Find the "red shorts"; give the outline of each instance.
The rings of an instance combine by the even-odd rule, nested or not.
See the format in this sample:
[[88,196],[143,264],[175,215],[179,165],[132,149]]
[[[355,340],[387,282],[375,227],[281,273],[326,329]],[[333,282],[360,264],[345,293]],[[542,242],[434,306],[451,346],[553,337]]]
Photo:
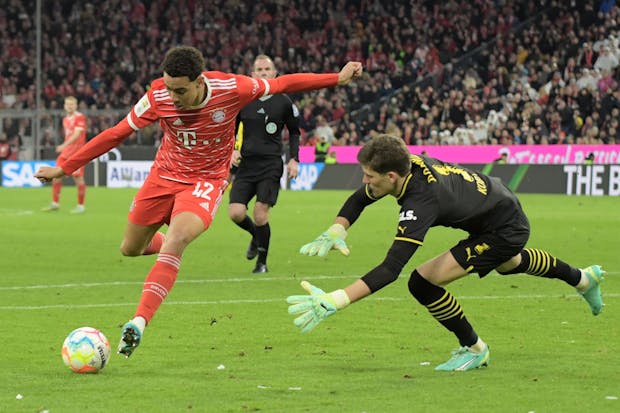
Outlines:
[[129,211],[128,220],[135,224],[145,226],[156,224],[169,224],[172,217],[181,212],[191,212],[199,216],[203,222],[205,229],[209,227],[216,213],[224,192],[228,184],[226,179],[217,179],[201,181],[194,184],[186,184],[159,178],[151,173],[135,196]]

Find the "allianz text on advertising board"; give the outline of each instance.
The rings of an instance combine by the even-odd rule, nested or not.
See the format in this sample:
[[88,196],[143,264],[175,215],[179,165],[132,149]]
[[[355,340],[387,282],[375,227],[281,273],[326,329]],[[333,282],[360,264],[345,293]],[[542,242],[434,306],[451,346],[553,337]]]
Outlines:
[[566,176],[566,195],[584,195],[601,196],[605,195],[616,196],[620,196],[620,165],[565,165],[563,169]]
[[151,161],[107,161],[107,187],[112,188],[137,188],[141,187],[149,173],[153,162]]
[[40,187],[43,185],[34,175],[41,166],[55,166],[55,161],[51,160],[43,160],[39,161],[2,161],[2,187]]

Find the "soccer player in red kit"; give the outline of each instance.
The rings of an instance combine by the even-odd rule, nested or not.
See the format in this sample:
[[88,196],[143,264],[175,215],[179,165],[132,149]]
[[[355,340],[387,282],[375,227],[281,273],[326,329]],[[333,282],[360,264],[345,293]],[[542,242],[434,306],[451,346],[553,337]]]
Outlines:
[[[85,145],[86,141],[87,120],[85,115],[77,111],[78,105],[77,97],[69,96],[64,99],[64,108],[67,115],[63,118],[64,142],[56,147],[56,152],[59,153],[56,162],[57,165],[64,160],[68,159],[75,152]],[[80,167],[71,174],[77,187],[77,206],[70,211],[73,213],[83,213],[85,210],[84,204],[86,189],[84,178],[84,167]],[[62,178],[54,178],[52,184],[52,203],[48,206],[43,208],[41,211],[50,212],[59,210],[59,206],[60,194],[62,186]]]
[[[124,120],[99,134],[79,151],[54,167],[43,167],[34,175],[43,182],[69,174],[89,161],[116,146],[135,131],[157,121],[165,133],[149,175],[132,202],[123,241],[120,248],[123,255],[158,254],[157,260],[146,277],[141,298],[133,318],[123,326],[118,352],[129,357],[140,343],[145,328],[173,286],[180,267],[182,254],[186,246],[209,227],[228,184],[227,180],[235,141],[234,135],[236,115],[247,103],[270,94],[305,91],[346,84],[363,73],[360,62],[348,62],[339,73],[320,74],[302,73],[286,75],[273,79],[255,79],[250,77],[213,71],[204,71],[205,64],[202,54],[193,47],[182,46],[171,49],[162,63],[163,76],[153,81],[148,91],[138,102]],[[158,231],[163,224],[169,225],[166,234]]]

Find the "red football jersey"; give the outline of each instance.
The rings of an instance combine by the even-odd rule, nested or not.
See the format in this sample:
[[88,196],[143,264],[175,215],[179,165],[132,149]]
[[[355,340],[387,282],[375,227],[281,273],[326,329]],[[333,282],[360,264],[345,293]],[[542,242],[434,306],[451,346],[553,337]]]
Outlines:
[[203,102],[193,109],[176,109],[161,77],[153,81],[149,90],[133,108],[126,118],[113,127],[106,130],[90,141],[72,157],[58,163],[65,173],[69,174],[89,161],[115,147],[134,132],[158,120],[164,135],[151,172],[163,178],[184,183],[193,183],[205,179],[223,179],[227,178],[234,145],[235,118],[240,110],[248,103],[265,95],[317,89],[337,85],[338,73],[320,74],[296,74],[284,75],[274,79],[256,79],[246,76],[206,70],[202,75],[206,85],[207,94]]
[[162,78],[153,81],[149,90],[134,107],[127,117],[127,121],[134,130],[138,130],[158,120],[164,134],[160,147],[156,155],[153,172],[163,178],[182,182],[191,183],[201,179],[223,178],[228,176],[230,158],[233,150],[234,140],[235,119],[242,107],[265,92],[266,84],[248,77],[232,75],[219,72],[204,72],[203,78],[207,86],[207,95],[204,101],[195,108],[178,110],[173,104]]
[[79,149],[86,143],[87,123],[85,115],[79,112],[75,112],[70,116],[66,116],[63,118],[64,140],[65,142],[69,140],[77,128],[81,128],[81,131],[78,137],[74,142],[63,149],[60,156],[67,158]]

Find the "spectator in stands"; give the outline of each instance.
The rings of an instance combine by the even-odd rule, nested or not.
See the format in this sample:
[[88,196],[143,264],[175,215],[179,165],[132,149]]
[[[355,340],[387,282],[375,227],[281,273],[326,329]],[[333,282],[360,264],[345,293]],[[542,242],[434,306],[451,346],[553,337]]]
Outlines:
[[[343,109],[352,113],[359,126],[369,110],[377,120],[376,127],[358,133],[359,138],[347,142],[363,142],[372,130],[384,132],[390,118],[404,131],[403,125],[396,118],[405,111],[413,124],[421,116],[427,120],[427,126],[454,131],[461,124],[459,112],[464,109],[466,122],[478,114],[485,119],[491,109],[499,112],[503,96],[522,88],[522,95],[538,101],[545,112],[563,92],[547,87],[541,96],[536,92],[549,82],[554,71],[561,72],[561,79],[568,86],[573,78],[580,82],[582,68],[593,70],[597,61],[604,61],[604,46],[608,47],[610,56],[618,57],[619,6],[614,2],[599,9],[588,2],[526,1],[506,0],[500,8],[493,2],[478,2],[474,8],[465,0],[447,2],[414,2],[416,7],[405,8],[402,2],[388,2],[380,7],[365,7],[354,2],[346,11],[346,18],[328,2],[294,0],[275,8],[274,3],[184,2],[180,4],[142,1],[97,17],[90,3],[52,0],[43,4],[43,79],[45,87],[44,104],[50,109],[55,101],[51,96],[78,93],[90,107],[124,109],[144,93],[144,88],[158,72],[158,60],[139,53],[144,48],[165,50],[171,44],[187,38],[204,51],[209,66],[240,73],[248,71],[257,49],[254,33],[266,33],[261,48],[286,57],[279,64],[283,72],[316,71],[334,67],[343,56],[354,55],[367,60],[376,70],[360,88],[353,86],[342,91],[322,92],[321,100],[316,93],[304,93],[296,102],[302,111],[309,105],[312,122],[301,127],[312,136],[314,117],[321,113],[330,122],[337,119]],[[12,2],[6,13],[8,24],[0,26],[0,83],[1,105],[12,108],[34,108],[33,78],[34,26],[28,17],[34,8],[34,0]],[[450,100],[450,113],[458,119],[440,119],[439,115],[429,116],[429,112],[444,105],[443,90],[465,91],[462,110]],[[399,99],[385,119],[380,119],[379,108],[394,90]],[[411,90],[421,84],[423,89],[430,84],[441,92],[432,96],[411,96]],[[182,31],[178,22],[185,17],[195,23]],[[276,13],[287,16],[287,24],[277,23]],[[412,29],[411,22],[425,28],[424,35]],[[93,134],[106,128],[93,121]],[[384,30],[385,16],[390,16],[391,30]],[[594,109],[585,110],[579,101],[580,113],[590,115]],[[77,31],[85,25],[91,29],[86,34]],[[158,46],[151,45],[152,39],[163,39]],[[578,87],[593,83],[592,79],[585,79]],[[482,53],[469,53],[484,44]],[[593,109],[601,97],[592,96]],[[611,71],[612,78],[619,79],[616,68]],[[66,21],[66,27],[59,27],[56,21]],[[346,21],[360,22],[350,27]],[[236,21],[249,23],[235,26]],[[334,97],[342,100],[342,108]],[[468,54],[467,60],[458,60]]]
[[317,127],[316,125],[315,133],[319,138],[319,140],[324,139],[329,145],[333,144],[335,140],[335,136],[334,132],[332,128],[328,123],[326,119],[323,115],[319,115],[316,119]]
[[6,133],[2,132],[0,132],[0,161],[6,160],[10,159],[12,153],[12,149],[8,141]]
[[315,152],[315,157],[314,162],[325,162],[327,156],[329,152],[331,145],[326,136],[320,135],[317,140],[315,147],[314,154]]
[[508,161],[508,154],[506,151],[502,151],[500,157],[494,160],[494,163],[499,164],[506,164]]
[[332,150],[330,150],[327,155],[324,162],[326,165],[328,164],[332,165],[337,163],[337,155],[336,151]]

